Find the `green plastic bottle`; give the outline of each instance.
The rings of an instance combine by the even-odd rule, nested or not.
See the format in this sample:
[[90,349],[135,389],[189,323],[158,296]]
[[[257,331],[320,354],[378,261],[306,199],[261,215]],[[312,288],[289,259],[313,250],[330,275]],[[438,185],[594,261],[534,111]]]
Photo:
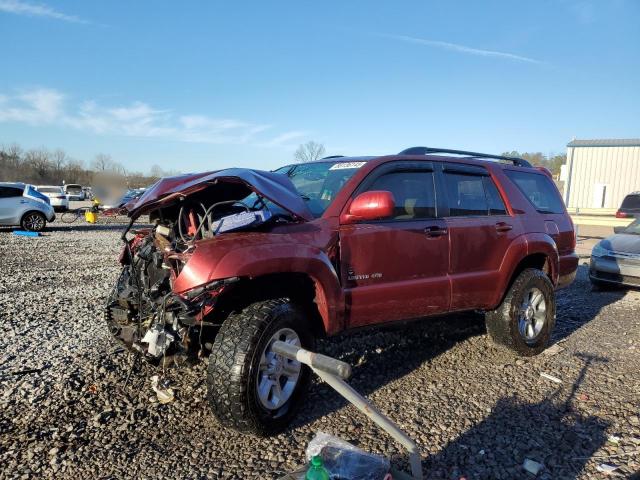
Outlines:
[[305,476],[305,480],[330,480],[330,476],[328,472],[323,465],[322,457],[318,456],[314,456],[311,460],[311,465]]

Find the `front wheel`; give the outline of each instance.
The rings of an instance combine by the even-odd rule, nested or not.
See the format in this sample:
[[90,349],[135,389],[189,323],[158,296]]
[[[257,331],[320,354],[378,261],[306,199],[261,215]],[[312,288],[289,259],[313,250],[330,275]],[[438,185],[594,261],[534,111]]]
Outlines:
[[21,221],[21,226],[23,230],[36,232],[40,232],[45,228],[46,224],[46,217],[42,213],[38,212],[27,212],[23,217]]
[[487,331],[495,343],[506,347],[523,356],[531,356],[536,355],[543,351],[549,343],[555,323],[556,306],[555,301],[555,293],[553,285],[545,273],[536,269],[526,269],[516,278],[500,306],[494,310],[486,313],[486,319]]
[[296,413],[307,391],[310,378],[310,370],[299,362],[285,358],[272,351],[272,344],[278,340],[307,349],[313,349],[313,338],[308,327],[308,320],[300,307],[284,299],[261,301],[250,305],[240,312],[231,314],[224,322],[215,339],[209,360],[207,380],[208,390],[208,399],[214,414],[223,425],[239,431],[262,436],[274,434],[284,429]]

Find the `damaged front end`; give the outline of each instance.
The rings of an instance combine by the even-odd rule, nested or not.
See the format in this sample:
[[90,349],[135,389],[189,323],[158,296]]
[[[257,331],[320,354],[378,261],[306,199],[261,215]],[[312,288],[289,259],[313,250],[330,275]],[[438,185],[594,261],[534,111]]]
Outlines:
[[[106,320],[111,334],[131,349],[139,351],[151,363],[192,361],[207,353],[224,318],[215,308],[222,294],[239,282],[237,277],[215,279],[194,275],[186,266],[201,242],[215,242],[218,236],[234,232],[268,230],[279,224],[309,220],[311,215],[302,199],[286,176],[253,170],[234,169],[204,174],[183,176],[160,180],[139,199],[126,207],[130,213],[131,223],[122,236],[125,243],[120,260],[123,268],[107,302]],[[148,214],[154,226],[146,229],[131,230],[134,221],[142,214]]]

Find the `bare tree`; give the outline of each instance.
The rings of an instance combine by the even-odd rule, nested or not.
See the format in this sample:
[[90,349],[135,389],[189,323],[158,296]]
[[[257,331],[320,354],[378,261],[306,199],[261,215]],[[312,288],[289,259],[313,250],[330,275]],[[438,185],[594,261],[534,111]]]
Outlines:
[[322,158],[325,154],[326,151],[324,146],[322,144],[312,141],[310,141],[304,144],[301,144],[295,152],[294,155],[295,160],[301,163],[310,162]]
[[92,167],[94,171],[99,172],[105,172],[111,170],[113,166],[113,162],[110,156],[105,154],[101,153],[97,155],[92,163]]

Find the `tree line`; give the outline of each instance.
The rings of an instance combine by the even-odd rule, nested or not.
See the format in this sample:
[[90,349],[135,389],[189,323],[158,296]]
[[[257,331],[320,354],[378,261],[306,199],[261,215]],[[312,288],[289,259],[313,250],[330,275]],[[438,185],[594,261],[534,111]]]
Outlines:
[[174,175],[178,173],[174,171],[165,171],[155,164],[148,174],[138,171],[127,170],[121,163],[114,160],[107,154],[98,154],[89,165],[82,161],[71,157],[62,149],[50,150],[44,148],[25,150],[16,144],[6,146],[0,145],[0,181],[11,181],[28,183],[36,185],[58,185],[74,183],[89,186],[106,178],[131,188],[147,187],[163,176]]
[[519,157],[528,161],[535,166],[541,166],[550,170],[554,178],[558,178],[560,171],[562,165],[566,163],[566,154],[553,154],[545,155],[541,152],[525,152],[521,153],[517,151],[511,151],[502,153],[503,156]]

